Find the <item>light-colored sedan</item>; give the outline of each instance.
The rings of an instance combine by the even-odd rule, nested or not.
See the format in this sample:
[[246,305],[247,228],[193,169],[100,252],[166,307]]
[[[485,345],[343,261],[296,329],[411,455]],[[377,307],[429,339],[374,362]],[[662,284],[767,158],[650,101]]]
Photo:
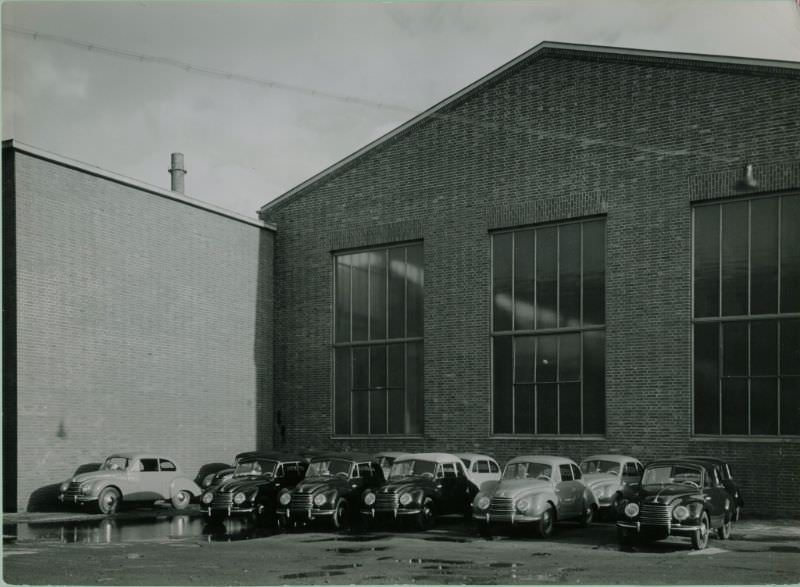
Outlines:
[[146,453],[117,453],[108,457],[99,470],[79,474],[61,483],[58,500],[63,503],[94,506],[100,513],[109,514],[115,513],[122,502],[152,502],[169,499],[176,509],[185,509],[193,497],[200,495],[201,489],[181,471],[172,458]]
[[580,469],[574,461],[564,457],[540,455],[517,456],[507,463],[500,481],[485,483],[473,501],[473,518],[482,534],[489,535],[496,526],[525,524],[532,526],[540,537],[548,537],[552,534],[556,520],[577,520],[583,527],[591,523],[597,511],[597,501],[591,489],[584,483]]
[[472,453],[454,453],[463,461],[467,477],[479,490],[486,481],[499,481],[501,477],[501,470],[496,460],[488,455]]
[[580,467],[583,474],[583,480],[593,491],[597,499],[600,513],[608,517],[614,517],[619,503],[633,491],[640,483],[644,467],[640,461],[631,456],[614,454],[600,454],[590,456],[581,461]]

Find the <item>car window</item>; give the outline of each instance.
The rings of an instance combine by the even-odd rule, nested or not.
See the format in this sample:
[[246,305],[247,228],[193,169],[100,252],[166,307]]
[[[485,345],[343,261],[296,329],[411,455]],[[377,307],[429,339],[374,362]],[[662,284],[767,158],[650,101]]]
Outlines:
[[159,459],[160,471],[176,471],[176,465],[172,462],[168,460],[164,459]]
[[637,476],[641,476],[643,473],[644,468],[642,464],[640,463],[636,463],[637,475]]
[[454,463],[443,463],[442,467],[445,478],[452,478],[456,477],[456,469]]
[[381,466],[375,463],[371,463],[372,471],[372,475],[374,478],[381,479],[383,478],[383,470]]
[[625,464],[623,475],[628,476],[636,476],[637,474],[637,468],[635,463],[629,462]]
[[485,460],[481,460],[476,462],[476,472],[479,473],[489,473],[490,471],[489,462]]
[[441,463],[436,466],[435,473],[435,478],[442,478],[445,476],[444,475]]
[[143,472],[158,472],[158,460],[156,459],[144,458],[140,460],[141,466],[140,470]]
[[575,465],[570,465],[572,469],[574,479],[581,479],[582,475],[580,469]]
[[492,473],[496,473],[500,472],[499,465],[493,461],[489,461],[490,468]]
[[465,477],[467,476],[466,471],[460,462],[456,462],[455,465],[456,472],[456,476],[461,477]]
[[[468,468],[470,467],[471,461],[470,459],[463,458],[461,459],[465,466]],[[473,463],[473,467],[471,470],[475,471],[474,467],[474,465]]]
[[364,478],[368,478],[372,476],[372,471],[371,464],[368,462],[364,463],[358,463],[358,472],[360,477]]
[[563,464],[559,466],[561,478],[562,481],[568,481],[573,480],[572,472],[569,464]]

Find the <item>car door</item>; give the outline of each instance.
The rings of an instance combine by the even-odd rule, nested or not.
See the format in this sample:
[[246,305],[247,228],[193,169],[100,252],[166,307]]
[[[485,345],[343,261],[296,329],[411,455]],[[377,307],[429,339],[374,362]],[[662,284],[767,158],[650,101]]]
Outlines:
[[123,496],[127,499],[146,500],[155,500],[163,498],[163,477],[159,469],[157,458],[141,458],[139,461],[139,469],[137,473],[138,481],[130,496]]
[[584,512],[589,504],[585,503],[586,490],[586,486],[582,479],[582,472],[577,464],[570,464],[573,475],[573,481],[576,487],[576,498],[577,510],[579,514]]
[[177,475],[177,466],[171,461],[167,459],[159,458],[159,485],[162,496],[166,499],[171,497],[171,484],[173,480]]
[[560,506],[558,514],[560,518],[569,518],[577,516],[581,504],[578,501],[576,493],[576,485],[574,481],[572,470],[569,464],[560,464],[557,468],[558,470],[559,480],[556,484],[556,492],[559,498]]
[[732,508],[731,499],[718,474],[716,468],[709,467],[705,469],[702,489],[706,506],[710,514],[710,521],[712,528],[716,528],[722,525],[726,511],[726,503],[728,508]]
[[486,481],[491,478],[489,461],[484,459],[480,459],[473,462],[471,470],[473,481],[478,488]]

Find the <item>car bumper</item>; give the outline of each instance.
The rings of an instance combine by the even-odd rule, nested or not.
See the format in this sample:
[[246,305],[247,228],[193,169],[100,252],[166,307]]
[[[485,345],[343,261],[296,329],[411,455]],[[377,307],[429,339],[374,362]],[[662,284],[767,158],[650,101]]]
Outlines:
[[387,518],[393,518],[395,519],[399,517],[420,514],[423,510],[419,507],[404,508],[406,507],[389,510],[377,510],[373,508],[363,508],[359,511],[363,516],[370,517],[374,519]]
[[310,521],[316,519],[324,519],[332,517],[335,511],[331,509],[322,509],[313,508],[304,510],[288,509],[278,510],[277,514],[284,516],[287,520],[302,521]]
[[59,502],[65,504],[71,504],[84,505],[88,503],[95,502],[98,500],[97,496],[75,495],[71,495],[61,494],[57,497]]
[[239,515],[250,514],[254,512],[256,508],[250,507],[212,507],[206,506],[203,508],[208,517],[215,516],[224,515],[229,517]]
[[688,535],[693,534],[699,530],[699,525],[695,525],[676,523],[672,523],[668,525],[644,525],[639,521],[632,521],[626,520],[617,522],[617,527],[638,533],[650,533]]
[[473,512],[473,520],[489,524],[493,523],[514,524],[521,524],[537,522],[542,518],[541,514],[528,515],[515,512],[502,513],[482,512]]

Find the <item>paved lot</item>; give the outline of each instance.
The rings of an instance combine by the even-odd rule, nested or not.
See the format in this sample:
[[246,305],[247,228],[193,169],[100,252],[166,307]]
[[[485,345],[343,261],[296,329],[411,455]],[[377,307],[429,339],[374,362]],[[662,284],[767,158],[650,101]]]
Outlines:
[[178,515],[166,510],[155,512],[131,512],[110,519],[94,516],[6,516],[4,520],[3,579],[11,584],[155,585],[368,584],[454,583],[473,584],[558,583],[619,584],[783,584],[800,582],[800,522],[741,521],[730,541],[711,540],[706,551],[692,551],[688,540],[673,538],[620,552],[612,524],[597,524],[586,530],[565,522],[551,540],[545,541],[519,534],[486,540],[478,537],[460,520],[447,520],[428,533],[412,531],[375,531],[367,534],[330,532],[317,528],[277,535],[258,534],[238,523],[210,529],[196,512]]

